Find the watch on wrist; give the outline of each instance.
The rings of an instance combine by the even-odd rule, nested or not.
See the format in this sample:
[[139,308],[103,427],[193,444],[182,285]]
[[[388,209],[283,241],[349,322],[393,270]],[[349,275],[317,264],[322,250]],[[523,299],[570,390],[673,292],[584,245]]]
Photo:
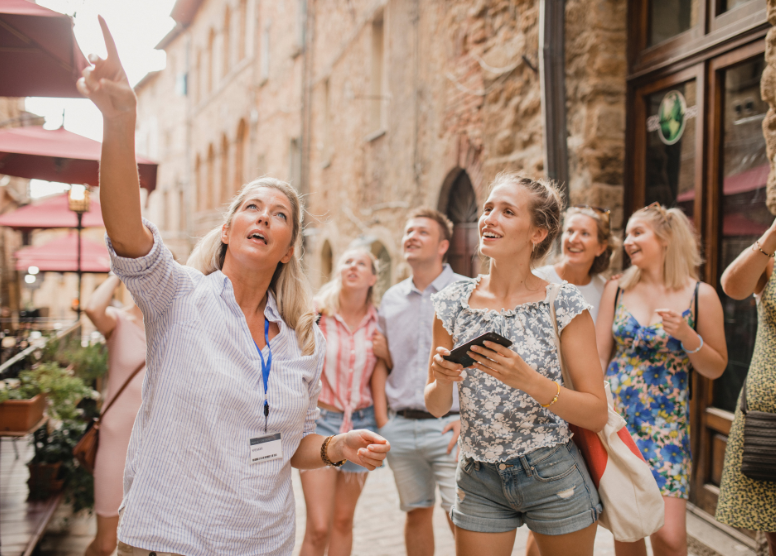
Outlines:
[[320,454],[322,460],[326,466],[341,467],[347,461],[344,459],[335,463],[328,457],[327,451],[329,443],[334,436],[332,435],[327,437],[324,441],[321,446],[321,450]]

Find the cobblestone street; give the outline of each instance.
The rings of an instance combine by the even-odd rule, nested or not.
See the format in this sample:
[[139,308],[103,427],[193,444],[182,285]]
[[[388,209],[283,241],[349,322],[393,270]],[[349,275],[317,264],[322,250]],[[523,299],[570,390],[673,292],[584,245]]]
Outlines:
[[[401,556],[405,555],[403,534],[404,514],[399,509],[398,496],[391,471],[386,468],[370,474],[357,509],[355,520],[353,556]],[[70,519],[66,524],[63,520],[64,512],[60,511],[59,519],[55,519],[47,534],[41,542],[37,556],[82,556],[95,531],[94,517]],[[454,556],[454,543],[443,511],[437,506],[434,517],[436,556]],[[305,506],[298,471],[293,474],[297,513],[296,539],[294,556],[298,555],[304,534],[305,522]],[[608,531],[599,528],[595,556],[613,556],[613,541]],[[513,555],[523,555],[528,531],[524,526],[518,532]]]

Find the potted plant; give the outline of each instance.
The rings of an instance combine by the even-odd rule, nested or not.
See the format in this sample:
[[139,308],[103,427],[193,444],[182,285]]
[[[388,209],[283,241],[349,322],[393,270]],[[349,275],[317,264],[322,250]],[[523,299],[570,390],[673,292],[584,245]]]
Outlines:
[[21,433],[29,431],[32,427],[42,419],[46,403],[46,399],[39,386],[29,376],[22,374],[19,379],[7,379],[0,382],[0,430],[8,432],[17,432]]
[[63,421],[57,428],[42,427],[33,433],[34,457],[27,464],[30,474],[28,482],[30,500],[44,499],[62,490],[65,483],[73,474],[76,467],[72,453],[73,448],[83,433],[84,425],[74,420]]

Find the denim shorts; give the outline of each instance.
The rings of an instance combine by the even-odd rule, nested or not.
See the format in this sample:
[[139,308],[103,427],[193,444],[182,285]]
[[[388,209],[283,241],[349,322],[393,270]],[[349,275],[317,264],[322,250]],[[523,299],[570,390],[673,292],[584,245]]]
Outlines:
[[388,464],[393,472],[400,500],[400,509],[405,512],[421,508],[434,507],[436,500],[436,491],[438,486],[442,507],[446,513],[451,510],[455,496],[455,478],[457,463],[457,447],[453,446],[451,453],[447,452],[449,444],[454,434],[452,430],[442,433],[448,424],[459,419],[457,414],[437,419],[410,419],[394,414],[389,421],[377,432],[391,443],[391,449],[387,455]]
[[[320,409],[320,414],[316,424],[316,434],[327,436],[340,434],[340,428],[344,417],[343,413],[336,412]],[[377,428],[375,419],[373,406],[360,410],[354,411],[351,416],[353,425],[353,429],[364,429],[375,432]],[[364,473],[369,471],[369,469],[347,460],[343,466],[335,469],[340,471]]]
[[496,533],[511,531],[525,524],[534,532],[547,535],[563,535],[584,529],[597,521],[602,509],[598,494],[581,454],[572,440],[567,443],[539,449],[520,457],[499,463],[486,463],[463,457],[456,473],[457,495],[451,514],[452,521],[462,529],[479,532]]

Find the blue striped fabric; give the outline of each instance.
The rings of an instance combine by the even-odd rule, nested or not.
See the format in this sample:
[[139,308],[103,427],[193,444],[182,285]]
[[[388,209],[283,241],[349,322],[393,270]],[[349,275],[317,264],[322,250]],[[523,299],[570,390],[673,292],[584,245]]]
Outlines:
[[293,549],[295,525],[290,459],[304,436],[314,433],[325,346],[323,335],[316,327],[316,350],[313,356],[302,356],[294,331],[281,320],[274,297],[270,294],[264,316],[279,326],[280,334],[271,341],[273,364],[267,392],[270,406],[269,432],[282,432],[283,459],[251,465],[249,439],[264,435],[263,392],[260,358],[228,278],[219,271],[206,276],[194,269],[177,264],[152,223],[143,221],[154,236],[154,246],[148,255],[137,259],[119,258],[106,238],[115,273],[123,280],[144,314],[148,346],[147,357],[148,368],[143,386],[143,401],[134,426],[127,455],[119,539],[130,546],[191,556],[232,555],[290,555]]

